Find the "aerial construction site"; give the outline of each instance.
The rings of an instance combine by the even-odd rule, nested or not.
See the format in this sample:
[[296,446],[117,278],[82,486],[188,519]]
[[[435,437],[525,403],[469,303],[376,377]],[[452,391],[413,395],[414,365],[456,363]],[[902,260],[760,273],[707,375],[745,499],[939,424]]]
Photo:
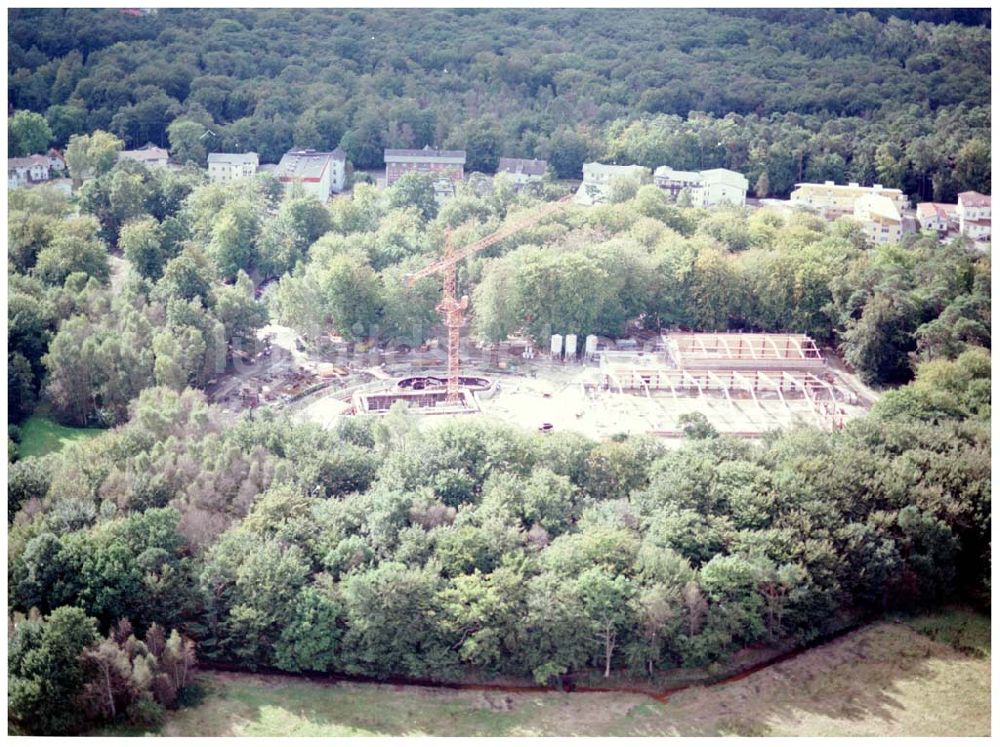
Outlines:
[[642,333],[622,340],[554,333],[539,351],[530,339],[509,339],[503,343],[475,345],[461,337],[469,298],[457,292],[457,263],[561,210],[568,197],[511,222],[494,233],[464,247],[455,247],[448,231],[442,256],[407,277],[407,284],[440,274],[443,294],[436,310],[442,315],[441,335],[414,350],[308,354],[289,328],[266,327],[264,350],[271,363],[259,374],[243,375],[239,391],[227,384],[210,393],[218,401],[242,408],[269,402],[293,411],[298,418],[330,426],[340,416],[387,413],[397,402],[434,423],[448,417],[486,417],[541,430],[570,429],[599,439],[619,434],[651,433],[666,438],[682,436],[681,417],[700,412],[717,431],[753,439],[778,428],[807,424],[834,430],[869,407],[874,395],[829,352],[824,355],[810,337],[801,334],[664,332]]
[[[386,378],[328,393],[318,392],[294,408],[300,418],[330,425],[338,418],[353,413],[385,413],[397,402],[404,402],[411,411],[424,415],[428,425],[456,416],[491,418],[540,430],[573,430],[598,439],[621,433],[651,433],[668,439],[684,435],[678,420],[687,413],[701,412],[719,432],[753,438],[775,429],[807,424],[826,429],[840,429],[846,420],[866,411],[868,403],[849,374],[828,364],[810,338],[799,335],[665,333],[648,339],[641,348],[630,339],[620,347],[607,340],[592,354],[549,355],[525,359],[515,345],[501,358],[470,349],[469,361],[458,380],[458,400],[448,400],[445,370],[414,372],[405,359],[381,367]],[[406,375],[386,375],[394,370]]]

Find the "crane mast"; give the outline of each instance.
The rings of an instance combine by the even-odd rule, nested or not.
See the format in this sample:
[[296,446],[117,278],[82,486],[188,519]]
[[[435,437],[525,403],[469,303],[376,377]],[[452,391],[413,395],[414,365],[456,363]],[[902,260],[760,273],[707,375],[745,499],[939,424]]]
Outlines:
[[457,403],[460,398],[460,368],[459,349],[461,329],[465,322],[465,311],[468,307],[468,296],[458,297],[457,284],[457,263],[500,241],[536,223],[544,217],[559,210],[573,195],[569,195],[556,202],[549,204],[532,214],[498,230],[492,234],[464,247],[454,248],[451,229],[446,232],[444,253],[442,257],[406,277],[407,287],[412,286],[418,279],[439,273],[443,276],[442,300],[437,304],[436,309],[443,316],[447,332],[447,369],[446,402]]

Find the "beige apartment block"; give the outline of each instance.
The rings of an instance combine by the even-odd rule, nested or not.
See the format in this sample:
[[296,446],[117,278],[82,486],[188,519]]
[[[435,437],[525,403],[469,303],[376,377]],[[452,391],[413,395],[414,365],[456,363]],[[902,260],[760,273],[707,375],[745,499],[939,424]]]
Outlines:
[[840,216],[854,214],[855,204],[861,196],[873,193],[891,201],[899,212],[907,208],[908,200],[900,189],[886,188],[879,184],[867,188],[853,182],[846,185],[839,185],[829,181],[822,184],[814,183],[799,183],[789,197],[793,206],[812,208],[828,219],[832,220]]
[[884,195],[872,191],[858,197],[855,203],[854,216],[864,226],[867,236],[875,244],[897,243],[902,237],[902,218],[896,203]]

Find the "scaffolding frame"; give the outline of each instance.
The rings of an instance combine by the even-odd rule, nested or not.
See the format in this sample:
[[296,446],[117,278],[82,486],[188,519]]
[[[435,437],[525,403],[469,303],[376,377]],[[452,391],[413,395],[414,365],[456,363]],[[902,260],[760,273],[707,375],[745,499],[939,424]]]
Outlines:
[[826,380],[810,371],[792,370],[703,369],[669,368],[665,366],[651,366],[617,365],[604,363],[603,371],[608,389],[613,384],[620,394],[641,391],[650,399],[654,391],[669,391],[675,401],[687,396],[686,392],[695,391],[697,399],[706,399],[713,394],[720,394],[730,406],[737,407],[733,394],[745,391],[757,406],[763,410],[760,394],[774,393],[783,406],[791,412],[793,400],[805,400],[822,427],[842,427],[844,412],[839,403],[854,404],[857,400],[855,393],[849,389]]
[[679,368],[702,369],[765,368],[771,370],[815,370],[826,365],[822,355],[812,338],[801,334],[747,333],[687,333],[674,332],[663,335],[664,346]]

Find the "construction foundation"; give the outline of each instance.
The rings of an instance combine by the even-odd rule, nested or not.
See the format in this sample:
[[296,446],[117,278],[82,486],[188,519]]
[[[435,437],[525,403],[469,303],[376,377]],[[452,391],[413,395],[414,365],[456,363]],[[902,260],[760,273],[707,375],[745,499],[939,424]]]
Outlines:
[[477,413],[480,409],[476,397],[470,390],[463,388],[459,390],[457,402],[448,401],[448,392],[446,388],[437,388],[412,391],[392,390],[373,392],[357,392],[353,395],[352,402],[356,413],[384,414],[397,402],[405,402],[409,408],[423,414],[464,414]]
[[821,427],[842,428],[846,411],[840,405],[856,405],[859,399],[854,391],[841,383],[829,368],[811,339],[803,335],[707,334],[674,333],[664,336],[664,352],[636,353],[606,352],[601,355],[601,377],[599,385],[604,391],[641,394],[651,398],[668,392],[674,400],[691,397],[719,397],[732,405],[738,400],[749,400],[760,405],[762,400],[777,400],[789,407],[789,400],[806,400]]

